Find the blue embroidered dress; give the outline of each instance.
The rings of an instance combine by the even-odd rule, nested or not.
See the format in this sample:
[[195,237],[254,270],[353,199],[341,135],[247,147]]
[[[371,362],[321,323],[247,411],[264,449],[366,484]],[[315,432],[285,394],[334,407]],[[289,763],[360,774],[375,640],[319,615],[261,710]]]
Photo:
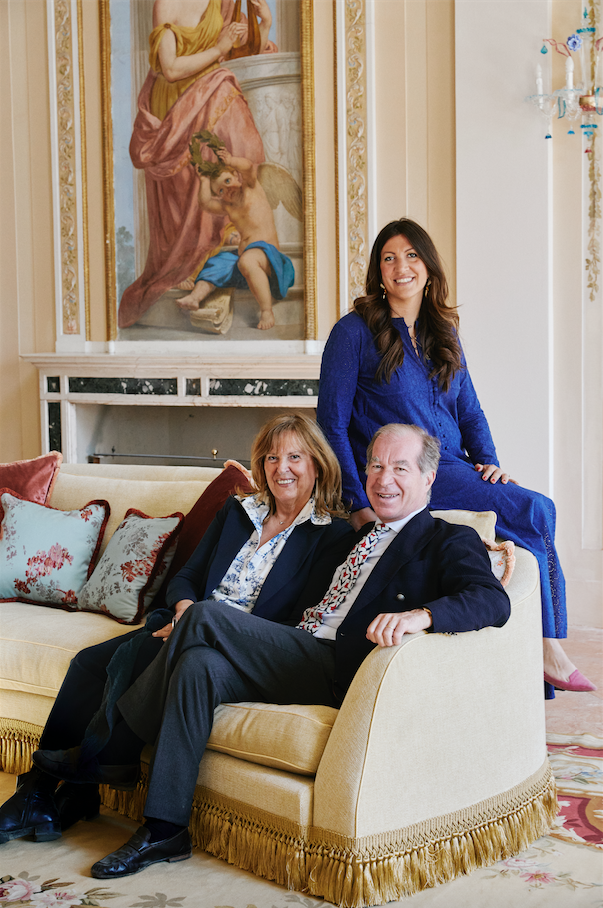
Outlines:
[[403,340],[405,356],[403,363],[392,376],[391,382],[377,383],[374,378],[380,359],[370,331],[360,316],[350,312],[334,326],[326,345],[322,360],[317,418],[342,466],[344,501],[352,501],[352,510],[370,506],[364,490],[366,450],[371,437],[380,426],[394,422],[417,424],[441,441],[441,461],[432,491],[430,509],[494,510],[497,515],[497,533],[531,551],[538,560],[542,592],[543,633],[544,637],[561,638],[566,636],[565,582],[554,545],[556,512],[553,502],[545,496],[513,484],[486,483],[474,469],[474,463],[498,463],[494,442],[467,369],[457,372],[447,393],[441,389],[436,378],[429,379],[430,365],[415,353],[404,319],[392,319]]

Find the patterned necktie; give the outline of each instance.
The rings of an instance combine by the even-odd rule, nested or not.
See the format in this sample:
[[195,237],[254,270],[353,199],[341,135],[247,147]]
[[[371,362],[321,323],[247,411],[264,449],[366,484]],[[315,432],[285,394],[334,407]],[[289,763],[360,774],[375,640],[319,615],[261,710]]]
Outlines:
[[380,538],[390,528],[381,522],[377,522],[372,530],[355,545],[345,561],[338,569],[327,592],[320,603],[304,611],[302,619],[297,626],[313,634],[319,629],[323,622],[323,617],[335,611],[345,600],[357,581],[362,566]]

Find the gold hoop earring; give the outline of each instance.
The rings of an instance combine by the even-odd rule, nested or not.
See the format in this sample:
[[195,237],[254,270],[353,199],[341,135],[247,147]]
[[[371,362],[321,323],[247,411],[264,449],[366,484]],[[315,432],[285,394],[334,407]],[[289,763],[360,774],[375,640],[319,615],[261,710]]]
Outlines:
[[429,290],[431,285],[431,281],[432,280],[428,279],[425,286],[424,293],[425,298],[429,295]]
[[385,286],[384,285],[381,281],[379,286],[382,290],[382,297],[385,301],[387,299]]

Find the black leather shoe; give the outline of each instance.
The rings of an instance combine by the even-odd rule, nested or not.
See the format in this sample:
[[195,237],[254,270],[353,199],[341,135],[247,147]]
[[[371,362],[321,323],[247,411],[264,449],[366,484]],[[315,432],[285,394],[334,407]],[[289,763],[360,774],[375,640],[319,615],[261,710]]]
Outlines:
[[173,862],[185,860],[191,857],[192,851],[189,830],[186,828],[171,838],[153,843],[149,843],[151,832],[147,827],[141,826],[125,845],[93,865],[91,872],[92,877],[99,879],[111,879],[134,874],[153,864],[164,861]]
[[60,822],[52,791],[54,783],[50,780],[42,778],[42,773],[35,769],[18,777],[16,793],[0,807],[0,844],[19,838],[30,835],[38,842],[49,841],[59,838],[61,834]]
[[106,784],[117,789],[129,791],[135,789],[138,780],[140,769],[139,764],[121,765],[100,765],[95,756],[81,759],[81,747],[75,747],[67,750],[39,750],[33,753],[33,759],[35,766],[54,778],[78,784]]
[[61,830],[65,831],[82,819],[89,821],[99,816],[101,799],[98,786],[85,786],[65,781],[57,790],[54,797],[60,820]]

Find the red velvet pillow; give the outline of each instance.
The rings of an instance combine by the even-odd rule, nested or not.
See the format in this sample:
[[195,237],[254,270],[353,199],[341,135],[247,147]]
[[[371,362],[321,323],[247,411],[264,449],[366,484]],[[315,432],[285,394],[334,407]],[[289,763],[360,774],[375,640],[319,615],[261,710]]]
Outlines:
[[49,500],[63,457],[61,453],[54,451],[33,459],[0,464],[0,488],[10,489],[26,500],[43,505]]
[[170,579],[186,564],[214,518],[229,496],[238,490],[245,492],[251,491],[251,486],[246,476],[238,467],[228,466],[211,482],[185,517],[182,529],[179,536],[176,552],[164,581],[151,606],[152,610],[166,607],[165,597]]

